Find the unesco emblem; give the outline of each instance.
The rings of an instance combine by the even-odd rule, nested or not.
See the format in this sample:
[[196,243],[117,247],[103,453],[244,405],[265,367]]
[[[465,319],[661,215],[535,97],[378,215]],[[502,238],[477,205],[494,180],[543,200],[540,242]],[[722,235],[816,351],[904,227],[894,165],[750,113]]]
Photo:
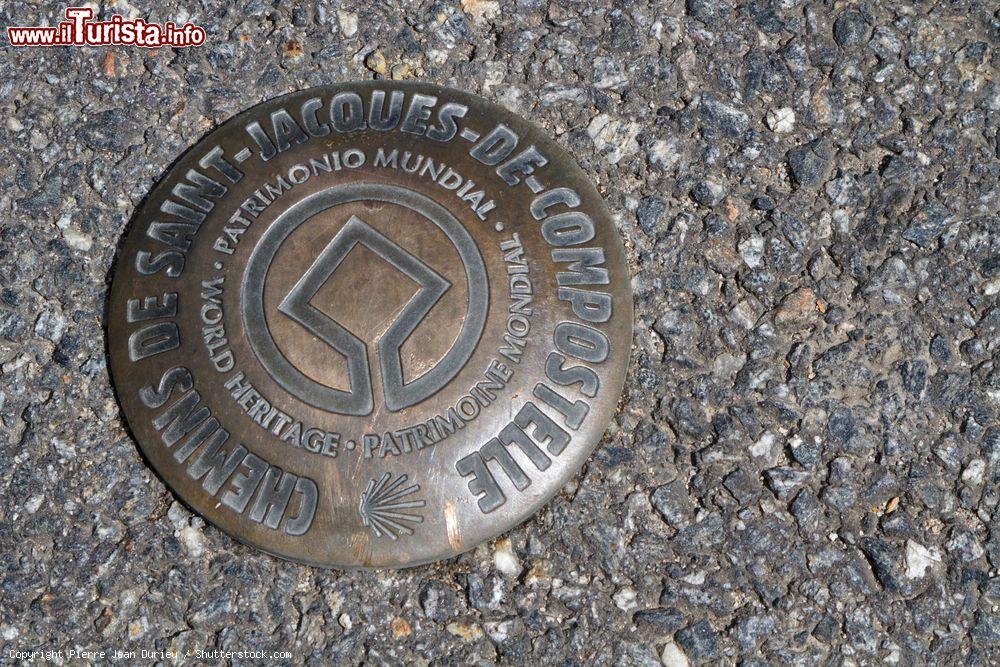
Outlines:
[[[368,349],[364,341],[310,302],[341,265],[343,259],[358,245],[364,246],[419,287],[377,343],[377,367],[381,374],[385,406],[393,412],[415,404],[436,392],[462,368],[476,346],[485,324],[488,301],[488,283],[485,265],[473,239],[458,220],[428,197],[399,186],[360,184],[338,186],[318,192],[292,206],[271,225],[251,255],[244,280],[243,323],[257,357],[281,386],[318,408],[345,415],[368,415],[373,411],[374,401]],[[277,249],[294,229],[318,213],[334,208],[340,203],[363,200],[387,202],[408,208],[438,227],[457,251],[464,267],[468,290],[467,312],[455,343],[442,359],[417,379],[404,382],[400,349],[445,292],[452,288],[450,283],[420,258],[406,250],[353,215],[316,258],[277,307],[279,311],[314,334],[347,360],[351,387],[346,391],[322,385],[306,376],[282,356],[268,330],[263,305],[264,282]],[[359,308],[373,295],[356,294]]]

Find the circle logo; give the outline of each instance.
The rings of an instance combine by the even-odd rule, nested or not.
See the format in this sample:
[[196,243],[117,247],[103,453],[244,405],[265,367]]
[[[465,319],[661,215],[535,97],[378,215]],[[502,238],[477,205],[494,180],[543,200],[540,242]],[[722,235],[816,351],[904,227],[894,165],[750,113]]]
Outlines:
[[[282,387],[312,405],[331,412],[348,415],[369,415],[374,406],[371,372],[366,344],[326,313],[311,304],[312,298],[330,279],[356,245],[364,246],[397,269],[402,276],[420,287],[378,341],[377,354],[386,408],[394,412],[415,404],[433,394],[454,377],[469,358],[482,333],[488,307],[488,281],[484,262],[472,237],[449,211],[425,196],[411,190],[390,185],[359,183],[330,187],[301,200],[281,214],[262,237],[249,259],[244,277],[243,320],[246,334],[261,364]],[[346,391],[319,384],[294,367],[279,351],[267,327],[263,299],[267,273],[282,242],[300,225],[319,213],[342,203],[365,200],[388,202],[408,208],[440,228],[457,251],[465,269],[468,292],[468,310],[457,340],[447,354],[418,378],[404,383],[400,348],[452,284],[425,263],[356,216],[351,216],[284,298],[277,310],[313,333],[348,361],[351,388]],[[360,307],[366,295],[356,295]]]
[[620,398],[631,344],[632,304],[623,246],[603,200],[571,157],[532,123],[469,93],[425,84],[371,81],[308,89],[266,102],[231,119],[198,143],[172,167],[136,213],[117,257],[108,310],[109,364],[123,413],[149,464],[181,499],[222,530],[271,554],[320,566],[402,568],[459,554],[525,520],[562,487],[597,446]]

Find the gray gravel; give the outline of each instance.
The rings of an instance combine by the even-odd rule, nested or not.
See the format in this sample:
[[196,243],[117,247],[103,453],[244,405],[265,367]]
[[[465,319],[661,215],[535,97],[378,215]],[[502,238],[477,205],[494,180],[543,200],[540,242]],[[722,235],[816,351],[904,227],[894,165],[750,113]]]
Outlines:
[[[995,527],[1000,469],[1000,190],[1000,19],[989,2],[845,3],[697,0],[656,3],[522,0],[400,3],[245,3],[245,10],[169,0],[103,7],[157,21],[189,18],[207,26],[210,44],[188,50],[0,49],[0,630],[2,652],[43,648],[290,650],[298,663],[654,664],[721,660],[727,663],[990,663],[1000,658],[1000,531]],[[263,99],[311,85],[376,76],[417,77],[478,92],[540,123],[574,154],[603,190],[626,242],[636,295],[635,350],[622,408],[584,473],[536,517],[506,537],[451,561],[402,572],[340,573],[287,564],[241,546],[186,511],[144,464],[125,430],[107,377],[102,321],[108,274],[122,230],[145,193],[178,155],[212,127]],[[0,5],[0,25],[55,23],[61,4],[42,16],[33,2]]]

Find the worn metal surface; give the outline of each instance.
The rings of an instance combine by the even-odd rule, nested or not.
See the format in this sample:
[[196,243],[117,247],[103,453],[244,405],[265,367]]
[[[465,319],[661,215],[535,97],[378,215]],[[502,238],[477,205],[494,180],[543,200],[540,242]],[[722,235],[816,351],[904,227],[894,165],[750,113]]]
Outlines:
[[109,350],[115,386],[133,432],[150,463],[187,504],[234,537],[272,553],[311,564],[351,567],[405,566],[447,558],[507,530],[534,512],[578,470],[598,442],[618,402],[631,344],[632,300],[621,242],[598,193],[569,155],[525,120],[470,94],[426,84],[361,82],[305,90],[256,106],[213,131],[174,165],[135,216],[116,264],[108,313]]

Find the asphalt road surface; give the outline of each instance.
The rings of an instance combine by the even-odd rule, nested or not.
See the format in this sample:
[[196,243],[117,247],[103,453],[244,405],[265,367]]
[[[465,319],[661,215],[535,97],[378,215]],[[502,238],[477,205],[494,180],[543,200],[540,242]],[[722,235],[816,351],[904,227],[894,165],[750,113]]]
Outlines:
[[[213,651],[289,652],[285,662],[672,665],[710,661],[747,664],[990,663],[1000,646],[1000,530],[996,526],[1000,465],[1000,221],[999,217],[1000,19],[989,2],[844,3],[695,0],[662,3],[505,1],[342,3],[249,3],[104,2],[101,13],[205,26],[207,44],[184,49],[0,47],[0,644],[3,652],[58,649],[158,651],[166,663]],[[623,403],[587,467],[544,510],[508,535],[452,560],[405,571],[336,572],[289,564],[242,546],[190,513],[146,466],[123,424],[107,373],[103,319],[111,265],[124,227],[153,184],[189,145],[234,114],[267,98],[313,85],[378,77],[426,80],[475,92],[541,125],[577,158],[605,196],[626,245],[635,294],[634,348]],[[1,25],[54,25],[64,6],[7,1],[0,9]]]

